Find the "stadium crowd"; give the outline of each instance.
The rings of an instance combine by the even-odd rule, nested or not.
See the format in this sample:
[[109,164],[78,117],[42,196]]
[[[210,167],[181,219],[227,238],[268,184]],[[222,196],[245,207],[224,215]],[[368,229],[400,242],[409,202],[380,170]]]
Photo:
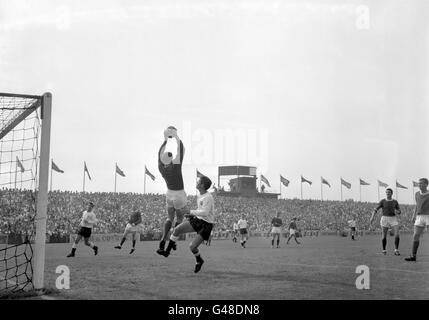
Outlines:
[[[216,231],[231,231],[234,222],[238,221],[243,213],[248,223],[250,232],[269,232],[271,228],[271,220],[278,210],[282,212],[281,219],[287,224],[293,216],[299,218],[298,227],[302,230],[335,231],[342,231],[348,228],[347,222],[354,215],[359,230],[379,229],[379,223],[369,224],[371,214],[376,205],[375,203],[348,201],[331,201],[288,199],[239,198],[220,196],[216,196]],[[94,233],[122,233],[130,214],[135,210],[141,210],[145,232],[161,232],[166,217],[165,202],[165,195],[157,194],[115,193],[89,193],[62,191],[49,192],[48,201],[47,233],[51,235],[65,235],[74,233],[78,227],[81,219],[82,213],[86,208],[89,201],[95,204],[95,212],[99,222],[94,229]],[[17,233],[27,233],[33,224],[31,222],[34,217],[35,209],[35,197],[31,191],[22,191],[3,189],[0,192],[0,234]],[[412,225],[410,220],[414,207],[410,205],[401,205],[402,212],[401,223],[401,229],[412,230]],[[189,203],[192,208],[196,208],[196,201],[195,196],[188,196]]]

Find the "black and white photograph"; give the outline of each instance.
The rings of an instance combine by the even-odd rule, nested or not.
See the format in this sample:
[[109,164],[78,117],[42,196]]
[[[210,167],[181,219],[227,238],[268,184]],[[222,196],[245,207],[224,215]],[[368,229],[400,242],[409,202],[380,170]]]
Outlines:
[[429,300],[429,35],[429,2],[425,0],[93,0],[0,0],[0,298],[2,306],[19,301],[52,301],[86,300],[147,302],[163,302],[156,311],[160,316],[190,318],[239,316],[252,319],[269,314],[266,302],[325,300]]

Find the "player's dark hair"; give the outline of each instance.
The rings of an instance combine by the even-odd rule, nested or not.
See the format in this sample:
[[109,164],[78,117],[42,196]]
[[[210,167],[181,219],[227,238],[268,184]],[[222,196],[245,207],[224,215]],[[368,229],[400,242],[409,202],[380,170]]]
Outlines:
[[211,186],[212,185],[212,181],[207,177],[205,176],[201,176],[200,178],[200,182],[201,181],[203,185],[205,190],[207,191]]
[[421,181],[425,183],[425,184],[429,184],[429,180],[426,178],[420,178],[419,181]]
[[174,126],[170,126],[166,129],[173,129],[177,131],[177,130]]
[[89,202],[89,205],[94,206],[94,203],[93,202]]
[[386,188],[386,191],[390,191],[393,195],[393,190],[390,188]]

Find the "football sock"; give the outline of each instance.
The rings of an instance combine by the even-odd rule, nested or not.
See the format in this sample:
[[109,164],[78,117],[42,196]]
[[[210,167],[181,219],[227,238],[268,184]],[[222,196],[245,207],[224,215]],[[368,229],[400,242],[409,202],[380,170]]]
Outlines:
[[169,253],[170,253],[175,243],[175,241],[171,239],[170,240],[167,247],[166,252]]
[[382,246],[383,250],[386,250],[387,239],[386,238],[382,238]]
[[135,248],[136,240],[132,240],[132,247]]
[[417,253],[417,250],[419,246],[419,241],[414,241],[413,244],[412,251],[412,255],[415,257]]
[[163,233],[164,237],[163,236],[164,243],[167,238],[167,236],[170,230],[172,225],[172,221],[168,220],[167,220],[164,225],[164,235]]
[[280,240],[281,239],[277,239],[277,246],[279,246]]
[[123,245],[126,240],[126,239],[124,236],[121,240],[120,245],[121,247]]
[[161,240],[159,246],[160,249],[164,250],[165,246],[165,240]]
[[274,239],[271,241],[272,245],[273,247],[274,245]]
[[71,253],[74,254],[75,254],[76,250],[76,247],[73,247]]
[[399,236],[397,237],[395,237],[395,248],[398,249],[399,248],[399,244],[400,240]]

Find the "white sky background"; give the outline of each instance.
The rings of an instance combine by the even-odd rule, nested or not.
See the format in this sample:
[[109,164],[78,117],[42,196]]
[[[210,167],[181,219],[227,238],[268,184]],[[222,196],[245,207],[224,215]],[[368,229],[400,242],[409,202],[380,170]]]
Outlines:
[[[53,188],[82,191],[83,161],[87,162],[93,180],[86,183],[86,191],[113,191],[115,161],[126,174],[126,178],[118,177],[117,191],[122,192],[143,192],[144,164],[158,179],[154,182],[147,178],[147,192],[165,192],[166,186],[157,169],[157,152],[163,140],[163,130],[171,124],[177,127],[186,149],[183,171],[186,191],[195,195],[195,168],[217,181],[217,166],[222,165],[253,165],[270,180],[272,187],[265,191],[279,192],[279,173],[291,181],[288,188],[283,187],[283,198],[300,197],[300,174],[312,181],[313,186],[303,185],[304,198],[320,199],[320,175],[328,180],[333,188],[324,187],[324,199],[338,200],[340,196],[340,176],[352,184],[352,190],[343,189],[344,198],[359,199],[359,177],[372,184],[362,188],[362,200],[377,201],[377,178],[393,186],[396,179],[410,189],[399,191],[399,202],[411,203],[412,199],[411,181],[429,175],[428,149],[429,92],[428,88],[429,4],[426,0],[402,1],[395,0],[377,1],[127,1],[15,1],[0,0],[0,92],[36,94],[51,90],[53,97],[51,156],[65,174],[54,173]],[[369,7],[369,28],[359,29],[357,8],[362,5]],[[236,130],[228,140],[221,139],[229,130]]]

